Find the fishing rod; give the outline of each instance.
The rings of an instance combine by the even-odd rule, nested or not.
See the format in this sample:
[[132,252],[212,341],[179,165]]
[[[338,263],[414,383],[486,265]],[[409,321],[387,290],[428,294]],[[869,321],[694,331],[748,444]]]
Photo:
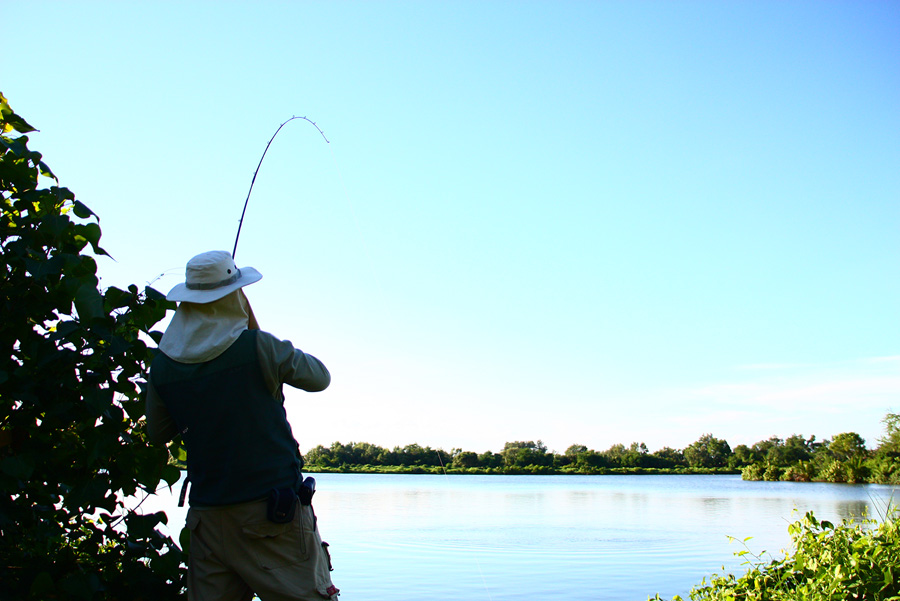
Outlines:
[[313,125],[320,134],[326,143],[330,143],[323,131],[319,128],[317,124],[305,116],[292,116],[291,118],[280,124],[267,144],[261,157],[258,165],[254,173],[243,208],[239,222],[234,247],[232,254],[232,259],[236,258],[235,257],[241,229],[244,218],[255,181],[262,163],[271,144],[282,128],[289,122],[297,119],[304,120]]

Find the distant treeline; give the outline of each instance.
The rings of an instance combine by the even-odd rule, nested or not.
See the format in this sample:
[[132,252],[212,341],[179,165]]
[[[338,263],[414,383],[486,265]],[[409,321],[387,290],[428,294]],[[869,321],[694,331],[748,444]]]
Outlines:
[[886,433],[875,450],[867,450],[864,438],[853,432],[842,433],[829,440],[793,435],[785,439],[772,437],[749,446],[741,445],[732,448],[727,441],[706,433],[684,449],[663,448],[651,453],[644,443],[616,444],[603,451],[597,451],[578,444],[572,445],[562,454],[551,452],[540,440],[507,442],[499,453],[488,451],[478,453],[457,448],[448,451],[414,444],[388,449],[368,443],[333,443],[330,447],[316,446],[305,455],[306,471],[397,473],[548,474],[739,473],[747,480],[826,481],[831,482],[900,484],[900,414],[888,414],[883,421]]

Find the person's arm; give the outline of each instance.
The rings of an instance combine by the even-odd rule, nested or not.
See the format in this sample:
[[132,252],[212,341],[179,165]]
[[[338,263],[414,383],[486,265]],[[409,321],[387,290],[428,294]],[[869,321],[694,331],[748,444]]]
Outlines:
[[310,392],[317,392],[326,389],[330,383],[330,374],[324,365],[315,357],[295,348],[290,341],[283,341],[264,331],[259,331],[257,335],[257,348],[264,379],[267,387],[273,394],[278,395],[282,384],[284,384]]
[[164,445],[174,437],[177,433],[177,426],[168,411],[164,403],[156,391],[152,383],[148,381],[148,387],[145,410],[147,419],[147,430],[149,439],[153,444],[160,445]]

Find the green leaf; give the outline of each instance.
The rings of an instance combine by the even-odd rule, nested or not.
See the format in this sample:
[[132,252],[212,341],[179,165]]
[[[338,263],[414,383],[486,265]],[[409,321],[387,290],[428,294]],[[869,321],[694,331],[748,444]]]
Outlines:
[[29,152],[27,146],[28,139],[27,136],[22,136],[17,138],[11,138],[3,137],[0,141],[6,149],[19,157],[27,157]]
[[47,261],[42,261],[34,273],[36,278],[44,278],[47,276],[51,275],[55,276],[61,274],[65,264],[65,257],[57,254],[53,256]]
[[30,589],[30,595],[34,598],[47,598],[47,595],[55,591],[54,581],[50,573],[45,571],[38,574],[32,582]]
[[33,462],[29,461],[23,456],[15,456],[5,457],[0,463],[0,471],[8,475],[21,480],[26,480],[30,478],[34,470],[34,466]]
[[64,338],[79,330],[81,327],[81,325],[74,321],[63,321],[58,324],[56,332],[55,338]]
[[112,391],[107,388],[95,388],[85,392],[83,396],[85,403],[90,409],[92,414],[96,416],[100,416],[109,408],[112,403],[113,399]]
[[162,475],[162,479],[168,484],[170,488],[176,484],[180,479],[182,472],[179,468],[173,465],[167,465],[163,468]]
[[4,133],[13,130],[23,134],[35,131],[38,131],[29,124],[21,117],[14,113],[10,113],[4,116],[4,120],[3,129]]
[[39,170],[41,175],[47,177],[57,180],[56,176],[50,169],[48,165],[42,161],[38,163]]
[[76,238],[81,237],[88,241],[95,249],[101,237],[101,229],[97,223],[88,223],[76,226]]
[[145,407],[143,402],[137,400],[135,401],[123,401],[121,404],[126,413],[131,420],[136,421],[144,416]]
[[179,537],[179,543],[183,552],[188,555],[190,551],[191,536],[191,532],[186,526],[182,528]]
[[67,575],[59,584],[60,589],[69,595],[69,598],[76,599],[83,599],[87,600],[91,598],[91,594],[90,585],[87,576],[78,572],[74,572]]
[[144,288],[144,292],[148,300],[157,301],[165,301],[166,295],[149,286]]
[[80,201],[76,200],[73,205],[73,211],[78,218],[86,219],[92,216],[96,217],[95,213]]
[[104,316],[103,305],[103,299],[96,287],[90,284],[84,284],[76,290],[73,301],[80,321],[85,322]]
[[125,521],[128,527],[129,534],[133,534],[136,539],[147,538],[152,537],[156,525],[160,523],[166,523],[167,517],[165,513],[161,511],[152,514],[142,515],[131,513],[125,517]]
[[132,296],[116,287],[110,287],[106,290],[105,295],[106,306],[108,310],[112,310],[128,306]]

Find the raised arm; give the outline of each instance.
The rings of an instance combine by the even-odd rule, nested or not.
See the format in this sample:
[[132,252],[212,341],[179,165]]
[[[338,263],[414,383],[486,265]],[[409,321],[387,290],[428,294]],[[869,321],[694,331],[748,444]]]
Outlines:
[[317,392],[326,389],[330,383],[331,377],[326,367],[315,357],[295,348],[290,341],[283,341],[264,331],[259,331],[257,335],[257,349],[264,378],[268,389],[274,394],[278,394],[283,383],[309,392]]

